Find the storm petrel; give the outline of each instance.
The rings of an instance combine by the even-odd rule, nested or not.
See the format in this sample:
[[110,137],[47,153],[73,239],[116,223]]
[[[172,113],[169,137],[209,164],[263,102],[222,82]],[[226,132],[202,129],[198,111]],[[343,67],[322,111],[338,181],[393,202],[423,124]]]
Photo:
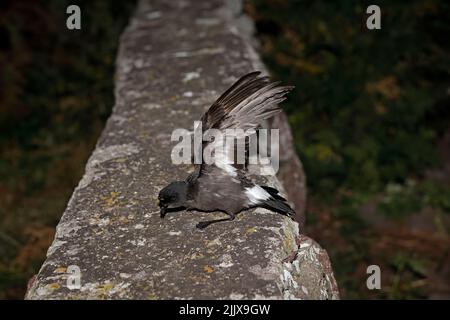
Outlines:
[[[293,210],[275,188],[257,185],[247,178],[245,166],[234,163],[234,150],[226,151],[215,154],[216,160],[211,164],[202,163],[195,165],[194,170],[184,181],[174,181],[160,191],[159,196],[160,217],[164,218],[168,209],[180,209],[195,210],[207,212],[218,211],[225,212],[230,218],[199,222],[196,227],[202,229],[215,222],[234,220],[236,214],[243,210],[255,207],[262,207],[282,214],[292,218]],[[286,99],[285,95],[294,87],[290,86],[279,86],[279,82],[271,83],[267,76],[261,76],[259,72],[252,72],[242,77],[237,81],[215,101],[201,118],[202,127],[208,129],[214,128],[223,131],[230,128],[247,130],[259,128],[262,121],[267,119],[280,112],[279,103]],[[202,142],[202,152],[207,145],[215,142]]]

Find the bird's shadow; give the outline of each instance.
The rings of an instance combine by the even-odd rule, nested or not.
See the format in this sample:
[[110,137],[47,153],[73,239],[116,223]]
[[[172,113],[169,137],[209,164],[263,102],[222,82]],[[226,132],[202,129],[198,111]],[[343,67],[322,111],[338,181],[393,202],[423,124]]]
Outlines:
[[[234,220],[235,219],[230,219],[230,217],[226,218],[213,220],[201,221],[196,224],[196,228],[201,230],[204,229],[209,226],[216,223]],[[197,209],[189,209],[185,207],[177,207],[175,208],[169,208],[166,210],[166,214],[169,213],[177,212],[185,210],[186,211],[195,211],[207,213],[210,212],[217,212],[217,211],[217,210],[211,211],[201,211]],[[223,211],[218,211],[219,213]],[[224,213],[226,213],[227,212],[223,212]]]
[[167,215],[169,213],[177,212],[185,210],[187,211],[189,210],[185,207],[178,207],[174,208],[167,208],[165,214]]

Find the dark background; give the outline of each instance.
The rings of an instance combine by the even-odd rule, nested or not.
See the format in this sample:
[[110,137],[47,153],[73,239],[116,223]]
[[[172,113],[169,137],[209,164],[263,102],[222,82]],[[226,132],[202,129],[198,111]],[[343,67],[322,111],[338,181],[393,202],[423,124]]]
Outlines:
[[[259,50],[274,79],[296,86],[285,106],[294,132],[296,147],[305,168],[308,186],[307,233],[328,250],[343,298],[383,298],[387,299],[434,298],[450,298],[450,60],[449,56],[450,8],[446,1],[431,0],[403,1],[323,1],[253,0],[245,2],[245,11],[256,23]],[[7,0],[0,3],[0,299],[22,298],[29,278],[38,271],[54,233],[54,229],[74,188],[83,174],[85,163],[113,106],[114,63],[119,37],[134,7],[134,1],[43,1]],[[65,28],[68,4],[78,4],[82,9],[82,31],[70,31]],[[382,290],[369,291],[366,287],[366,267],[371,264],[380,265],[382,273]],[[381,6],[381,30],[368,30],[365,25],[369,3]]]

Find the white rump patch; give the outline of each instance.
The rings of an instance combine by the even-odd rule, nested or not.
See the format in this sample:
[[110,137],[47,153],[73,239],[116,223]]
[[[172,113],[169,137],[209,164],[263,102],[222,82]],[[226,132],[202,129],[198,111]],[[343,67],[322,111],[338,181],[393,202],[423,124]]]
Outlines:
[[256,186],[246,188],[246,189],[245,193],[250,203],[255,205],[260,203],[271,198],[270,194],[261,187],[257,185],[254,185]]

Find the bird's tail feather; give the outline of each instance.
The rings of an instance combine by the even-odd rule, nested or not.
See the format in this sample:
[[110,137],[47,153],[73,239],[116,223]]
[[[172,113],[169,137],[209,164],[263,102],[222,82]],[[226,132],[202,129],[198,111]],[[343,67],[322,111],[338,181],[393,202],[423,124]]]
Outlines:
[[278,190],[275,189],[271,187],[265,186],[261,186],[263,189],[269,193],[271,197],[260,204],[261,207],[268,209],[287,216],[292,217],[295,212],[294,211],[288,204],[286,199],[279,195]]

